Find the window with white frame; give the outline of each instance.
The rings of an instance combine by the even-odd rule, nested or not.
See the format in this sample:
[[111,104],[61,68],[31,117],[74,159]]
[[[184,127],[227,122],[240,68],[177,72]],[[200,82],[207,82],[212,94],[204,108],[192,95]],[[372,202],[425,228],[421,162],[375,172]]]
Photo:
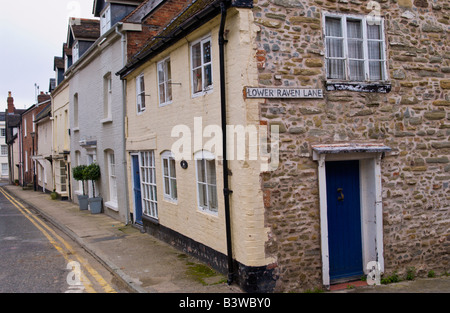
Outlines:
[[386,63],[384,39],[383,19],[372,20],[361,16],[328,14],[327,12],[324,17],[326,53],[326,59],[327,79],[343,81],[381,81],[386,80]]
[[111,8],[109,4],[104,11],[100,16],[100,27],[101,35],[102,35],[108,31],[111,27]]
[[157,190],[156,182],[155,163],[155,158],[154,151],[146,151],[140,153],[140,167],[141,171],[140,175],[141,181],[142,203],[143,209],[143,214],[158,220]]
[[75,63],[79,58],[79,43],[78,41],[73,45],[72,50],[72,55],[73,63]]
[[172,101],[172,88],[171,81],[172,83],[171,74],[171,65],[170,58],[166,58],[157,64],[158,85],[159,93],[159,102],[160,106],[166,105]]
[[145,101],[145,88],[144,75],[142,74],[136,78],[136,85],[137,105],[137,113],[141,113],[145,111],[145,106],[146,108]]
[[213,85],[212,76],[212,67],[211,44],[211,39],[212,38],[208,37],[193,43],[191,46],[191,61],[192,83],[192,94],[200,94],[212,89]]
[[5,137],[6,135],[6,129],[4,128],[0,128],[0,135],[1,137]]
[[9,170],[8,167],[8,163],[2,163],[1,165],[2,169],[1,167],[2,174],[3,176],[8,175]]
[[109,202],[110,202],[117,205],[117,184],[116,169],[115,156],[113,151],[111,151],[107,153],[108,168],[109,180],[109,192],[110,190],[109,198]]
[[8,154],[8,146],[6,145],[1,145],[1,150],[0,152],[1,156],[7,156]]
[[[74,127],[77,128],[78,128],[79,124],[79,105],[78,101],[79,97],[77,92],[73,97],[74,111],[73,115],[74,121]],[[55,129],[57,129],[56,127],[55,125]],[[56,119],[56,116],[55,117]]]
[[210,213],[217,214],[218,210],[217,190],[216,185],[216,175],[215,156],[211,153],[207,151],[199,151],[195,155],[197,178],[198,204],[200,210]]
[[25,151],[25,161],[24,159],[25,165],[25,171],[28,172],[28,151]]
[[164,189],[164,198],[167,199],[177,201],[177,193],[176,170],[176,164],[172,152],[167,151],[162,154],[163,183]]
[[112,116],[111,110],[112,96],[112,80],[111,73],[109,73],[104,76],[103,82],[104,80],[104,118],[111,118]]

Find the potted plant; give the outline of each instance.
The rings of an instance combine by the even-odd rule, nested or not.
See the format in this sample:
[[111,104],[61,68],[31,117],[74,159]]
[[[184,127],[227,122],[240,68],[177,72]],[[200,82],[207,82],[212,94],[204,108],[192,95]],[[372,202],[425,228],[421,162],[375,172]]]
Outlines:
[[80,209],[81,210],[87,210],[88,208],[88,198],[89,198],[85,193],[85,188],[84,184],[85,178],[85,170],[87,166],[85,165],[79,165],[81,166],[77,166],[72,169],[74,179],[82,182],[82,186],[83,194],[77,196]]
[[95,188],[95,181],[97,181],[100,177],[100,168],[98,164],[94,163],[93,163],[89,165],[84,169],[84,175],[86,180],[90,180],[92,182],[93,192],[93,197],[88,199],[91,213],[93,214],[97,214],[101,213],[102,209],[102,198],[100,197],[96,197]]
[[53,189],[53,190],[50,194],[52,200],[56,200],[58,198],[58,194],[57,194],[55,189]]

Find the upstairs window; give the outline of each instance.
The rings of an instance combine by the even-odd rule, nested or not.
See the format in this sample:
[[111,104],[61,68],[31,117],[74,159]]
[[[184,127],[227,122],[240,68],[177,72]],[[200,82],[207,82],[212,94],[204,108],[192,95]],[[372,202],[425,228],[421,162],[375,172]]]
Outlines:
[[72,50],[72,60],[74,64],[79,58],[79,45],[78,41],[73,45]]
[[159,95],[159,102],[161,106],[168,104],[172,101],[172,88],[171,81],[172,83],[171,74],[171,65],[170,58],[167,58],[157,64],[158,81]]
[[195,95],[206,93],[207,91],[212,90],[213,85],[212,80],[212,68],[211,45],[211,39],[212,38],[208,37],[198,41],[191,45],[191,61],[192,83],[192,93]]
[[111,9],[109,5],[108,5],[104,11],[100,16],[100,27],[101,35],[102,35],[108,31],[111,27]]
[[145,110],[145,88],[144,75],[142,74],[136,78],[136,84],[137,104],[137,112],[138,114],[144,112]]
[[374,21],[361,17],[327,14],[325,17],[325,33],[326,57],[327,79],[342,81],[379,81],[386,80],[386,63],[384,37],[383,20],[381,19]]
[[112,100],[112,82],[111,73],[109,73],[104,76],[103,82],[104,88],[104,118],[111,118],[112,116],[111,110]]

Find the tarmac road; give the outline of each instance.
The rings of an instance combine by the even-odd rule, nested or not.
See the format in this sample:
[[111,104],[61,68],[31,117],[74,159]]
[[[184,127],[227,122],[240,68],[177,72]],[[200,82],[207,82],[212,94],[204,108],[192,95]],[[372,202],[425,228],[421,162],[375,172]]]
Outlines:
[[0,293],[77,293],[81,292],[94,293],[113,293],[127,291],[122,287],[118,287],[114,284],[112,275],[93,258],[85,253],[79,246],[64,234],[45,221],[37,212],[24,206],[2,190],[0,190]]

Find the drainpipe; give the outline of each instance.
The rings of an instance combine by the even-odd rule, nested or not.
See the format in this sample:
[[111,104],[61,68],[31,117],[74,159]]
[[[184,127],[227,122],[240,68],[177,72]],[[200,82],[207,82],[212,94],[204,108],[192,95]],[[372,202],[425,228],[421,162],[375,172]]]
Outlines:
[[234,272],[233,265],[232,245],[231,236],[230,209],[230,201],[229,197],[232,192],[229,188],[228,183],[229,182],[228,175],[227,143],[226,128],[227,123],[226,118],[226,95],[225,72],[225,55],[224,46],[226,42],[224,38],[224,28],[226,20],[227,11],[225,1],[220,2],[221,12],[221,19],[219,33],[219,44],[220,66],[220,79],[221,101],[221,119],[223,139],[222,145],[223,151],[223,175],[225,214],[227,247],[228,267],[228,279],[227,283],[230,285],[233,281]]
[[[123,141],[122,148],[123,158],[122,162],[124,174],[125,192],[126,217],[126,224],[128,225],[134,221],[130,221],[129,199],[128,194],[128,187],[127,168],[127,164],[126,160],[127,156],[126,149],[126,134],[125,127],[127,126],[125,121],[127,116],[126,107],[126,80],[121,80],[122,84],[122,121],[124,124],[122,128],[122,135]],[[124,23],[119,23],[114,31],[121,36],[122,58],[122,69],[126,63],[126,41],[125,34],[121,31],[119,31],[119,27],[121,27]]]

